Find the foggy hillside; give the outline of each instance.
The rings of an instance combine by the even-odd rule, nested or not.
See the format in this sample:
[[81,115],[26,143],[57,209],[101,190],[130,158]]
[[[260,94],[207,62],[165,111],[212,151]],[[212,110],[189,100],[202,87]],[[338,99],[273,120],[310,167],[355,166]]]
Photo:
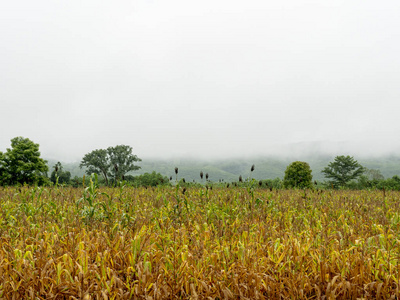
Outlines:
[[[190,159],[145,159],[137,164],[142,168],[129,174],[136,175],[154,171],[158,172],[168,177],[172,176],[175,181],[174,167],[178,167],[179,171],[178,175],[178,179],[184,178],[188,181],[196,180],[198,183],[200,180],[200,171],[209,174],[209,180],[214,181],[218,181],[222,179],[227,182],[237,181],[240,174],[244,178],[252,177],[258,179],[266,179],[283,178],[287,165],[294,161],[299,160],[308,162],[312,170],[313,180],[324,180],[321,170],[334,160],[334,156],[320,156],[316,155],[312,157],[297,157],[296,159],[273,157],[243,158],[237,159],[202,160]],[[386,157],[355,158],[363,166],[370,169],[378,169],[387,178],[396,175],[400,175],[400,156],[384,156]],[[64,169],[71,172],[72,176],[82,176],[85,170],[79,168],[79,162],[74,163],[63,163]],[[48,164],[51,171],[56,161],[49,160]],[[250,169],[252,164],[256,165],[253,173],[251,174]]]

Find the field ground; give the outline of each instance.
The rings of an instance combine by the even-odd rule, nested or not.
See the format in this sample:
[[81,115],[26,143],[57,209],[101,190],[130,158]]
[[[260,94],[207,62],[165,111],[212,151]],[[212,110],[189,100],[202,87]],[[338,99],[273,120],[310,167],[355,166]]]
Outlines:
[[299,190],[281,191],[240,188],[208,189],[156,188],[152,189],[114,188],[99,188],[93,185],[85,189],[56,187],[50,188],[0,188],[0,298],[5,299],[358,299],[399,299],[400,243],[400,193],[376,191],[307,191]]

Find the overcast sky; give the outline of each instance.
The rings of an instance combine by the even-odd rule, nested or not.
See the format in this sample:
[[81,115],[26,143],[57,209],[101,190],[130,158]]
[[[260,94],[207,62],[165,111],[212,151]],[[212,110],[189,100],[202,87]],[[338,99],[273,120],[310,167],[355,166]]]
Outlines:
[[0,8],[0,151],[5,151],[13,137],[24,136],[40,144],[41,156],[68,161],[78,160],[92,150],[120,144],[130,145],[139,157],[196,156],[203,157],[244,156],[285,152],[290,153],[292,143],[322,142],[322,149],[339,153],[382,154],[400,150],[400,1],[340,0],[294,0],[278,1],[256,0],[245,1],[227,0],[121,0],[117,1],[81,0],[56,1],[52,0],[1,1]]

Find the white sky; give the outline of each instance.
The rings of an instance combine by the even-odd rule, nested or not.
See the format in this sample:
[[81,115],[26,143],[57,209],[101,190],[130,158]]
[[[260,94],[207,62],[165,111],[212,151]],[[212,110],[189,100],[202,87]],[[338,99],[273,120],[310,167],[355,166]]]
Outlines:
[[24,136],[39,144],[43,156],[63,160],[77,160],[92,150],[120,144],[130,145],[139,157],[186,155],[212,157],[278,153],[284,148],[290,155],[290,143],[322,141],[326,146],[338,143],[335,151],[379,154],[400,150],[400,1],[289,0],[283,1],[251,0],[247,1],[225,0],[147,0],[116,1],[82,0],[55,1],[51,0],[15,0],[0,2],[0,151],[5,151],[13,137]]

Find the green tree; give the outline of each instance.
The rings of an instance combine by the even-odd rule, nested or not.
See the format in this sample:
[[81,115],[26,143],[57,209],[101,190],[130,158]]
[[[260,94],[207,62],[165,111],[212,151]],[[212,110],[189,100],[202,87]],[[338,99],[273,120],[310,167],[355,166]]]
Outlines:
[[125,145],[118,145],[116,146],[107,148],[108,157],[110,166],[110,172],[114,179],[115,183],[119,180],[123,179],[125,174],[131,171],[139,170],[141,168],[133,163],[141,161],[142,160],[132,153],[132,147]]
[[365,169],[351,156],[336,156],[334,161],[329,163],[329,165],[322,170],[322,172],[326,178],[331,179],[330,183],[335,187],[345,187],[351,180],[355,179],[363,174]]
[[80,164],[80,168],[84,167],[88,168],[86,170],[86,174],[90,175],[93,173],[101,174],[104,178],[106,182],[107,186],[108,184],[108,173],[110,166],[110,162],[109,162],[107,150],[101,149],[96,149],[89,153],[84,156]]
[[397,175],[395,175],[391,178],[389,178],[385,180],[381,180],[377,185],[377,187],[380,189],[393,190],[400,190],[400,177]]
[[7,184],[9,175],[6,169],[5,156],[1,151],[0,153],[0,185],[4,185]]
[[297,161],[290,164],[286,169],[284,178],[283,183],[285,188],[312,188],[312,171],[308,163],[299,161]]
[[20,137],[16,137],[11,140],[11,148],[7,148],[6,152],[0,155],[1,162],[0,163],[0,170],[3,180],[2,184],[8,184],[12,185],[17,184],[30,184],[42,182],[45,182],[44,178],[47,177],[48,166],[46,161],[40,158],[39,145],[27,138]]
[[109,176],[113,177],[115,183],[119,180],[123,178],[126,173],[132,171],[140,169],[139,166],[134,165],[134,162],[140,161],[142,160],[132,153],[132,147],[124,145],[119,145],[114,147],[110,147],[106,149],[98,149],[93,151],[89,153],[84,156],[81,162],[80,167],[87,167],[86,173],[89,175],[93,173],[101,174],[104,178],[108,186],[109,184]]
[[370,169],[364,168],[364,175],[366,175],[368,179],[373,180],[383,180],[384,178],[384,177],[379,169]]
[[64,171],[63,168],[62,164],[59,162],[57,162],[54,166],[51,174],[50,179],[53,183],[56,183],[57,181],[57,176],[58,178],[58,183],[63,184],[68,184],[70,181],[71,177],[71,173],[68,171]]

